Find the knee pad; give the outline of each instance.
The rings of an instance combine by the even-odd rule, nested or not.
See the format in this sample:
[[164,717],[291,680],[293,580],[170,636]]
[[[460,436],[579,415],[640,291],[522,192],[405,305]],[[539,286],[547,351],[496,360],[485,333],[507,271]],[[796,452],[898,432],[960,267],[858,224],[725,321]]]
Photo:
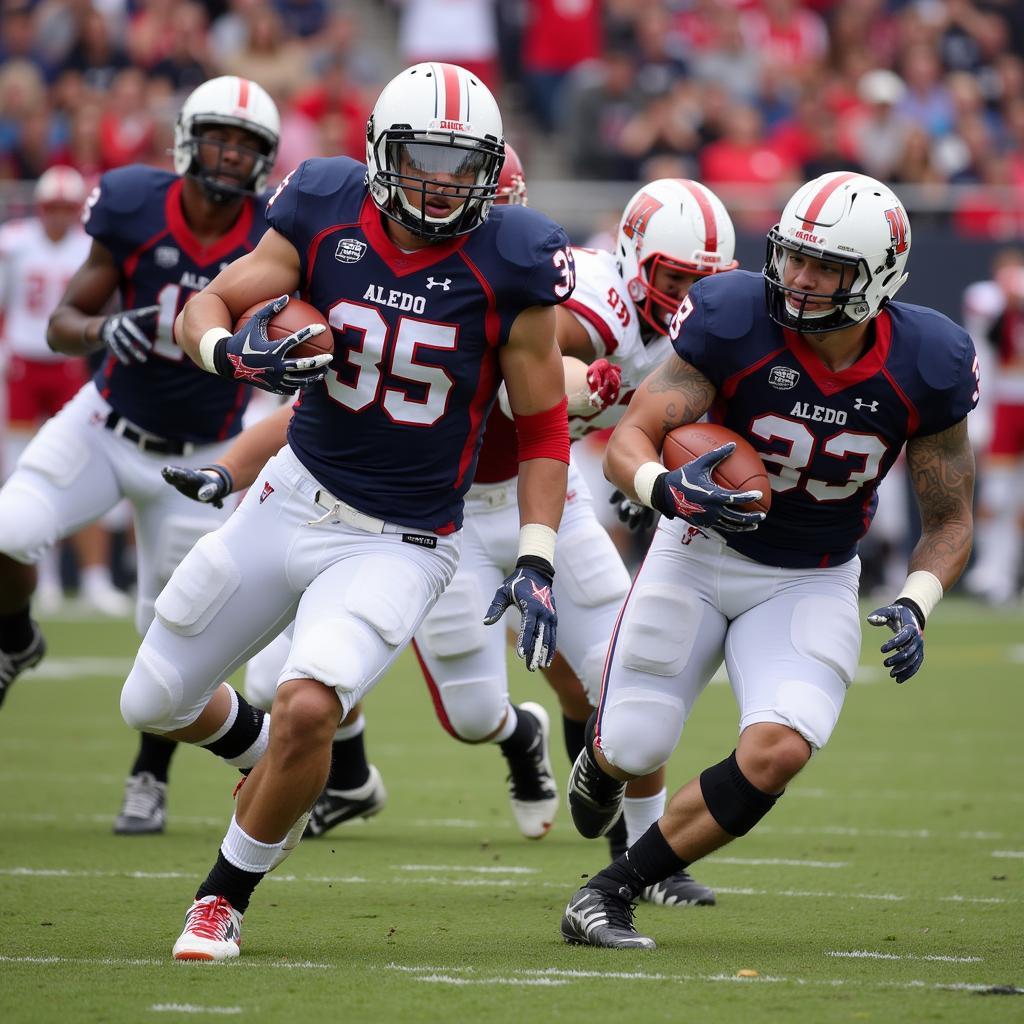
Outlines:
[[56,513],[43,493],[32,486],[31,474],[16,473],[0,491],[0,551],[19,563],[30,565],[39,562],[47,551],[55,545],[61,537]]
[[632,687],[622,687],[601,707],[599,727],[599,746],[609,762],[623,771],[636,776],[646,776],[667,762],[678,742],[685,719],[685,706],[681,700],[669,694]]
[[470,574],[456,575],[424,620],[417,634],[417,640],[429,654],[439,659],[456,658],[475,652],[484,647],[486,638],[482,619],[486,607],[476,578]]
[[[388,580],[388,565],[386,561],[373,564],[363,562],[350,581],[344,600],[345,611],[371,627],[389,646],[397,647],[407,639],[423,610],[423,598],[418,588],[406,586],[382,586],[382,580]],[[407,576],[407,565],[403,562],[396,578],[403,581]]]
[[167,732],[190,724],[190,720],[182,720],[178,714],[183,688],[181,675],[173,664],[153,649],[143,645],[139,651],[134,665],[122,689],[120,700],[120,708],[123,719],[132,728],[142,731]]
[[698,599],[682,587],[652,582],[635,588],[622,619],[617,643],[623,667],[661,677],[675,676],[683,669],[692,651],[701,617]]
[[90,449],[73,430],[68,429],[56,419],[51,419],[42,427],[22,454],[17,467],[37,473],[54,486],[63,489],[69,487],[86,469],[90,461]]
[[721,828],[732,836],[739,837],[748,833],[772,808],[778,797],[758,790],[743,774],[739,767],[733,750],[728,758],[705,770],[700,777],[701,792],[709,811]]
[[504,690],[499,691],[493,682],[485,680],[459,680],[438,685],[438,693],[453,734],[460,740],[471,743],[482,742],[497,730],[501,724],[508,705],[508,698]]
[[620,604],[630,589],[630,576],[608,534],[594,521],[589,521],[578,528],[559,533],[555,559],[556,575],[555,592],[556,604],[559,599],[558,591],[563,588],[574,604],[580,607],[596,607],[609,602]]
[[220,538],[208,533],[199,540],[177,568],[155,602],[155,615],[167,628],[180,635],[193,636],[202,632],[222,608],[241,583],[241,572],[232,555]]

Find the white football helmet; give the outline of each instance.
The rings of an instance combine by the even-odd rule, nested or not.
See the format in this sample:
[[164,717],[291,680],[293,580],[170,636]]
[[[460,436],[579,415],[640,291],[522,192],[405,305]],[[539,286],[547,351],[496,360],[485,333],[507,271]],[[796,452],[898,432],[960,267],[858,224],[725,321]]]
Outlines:
[[517,153],[510,143],[505,142],[505,158],[498,181],[495,203],[509,205],[528,205],[527,186],[524,169]]
[[[280,135],[280,117],[275,103],[261,86],[250,80],[233,76],[221,76],[204,82],[191,93],[183,105],[176,122],[174,134],[174,164],[177,174],[197,177],[209,197],[219,202],[260,192],[264,189],[276,157]],[[212,125],[241,128],[253,135],[257,144],[253,169],[248,179],[235,186],[218,179],[219,168],[208,169],[201,166],[198,157],[199,136],[203,128]]]
[[69,166],[58,165],[50,168],[39,178],[33,194],[35,204],[40,207],[59,205],[81,207],[87,195],[86,183],[77,170]]
[[[769,313],[777,323],[803,333],[825,333],[862,323],[874,317],[890,301],[909,276],[905,271],[911,243],[909,219],[902,203],[889,187],[868,176],[850,171],[835,171],[823,175],[802,186],[786,204],[778,224],[769,231],[764,275]],[[840,288],[830,295],[815,294],[785,285],[786,262],[794,252],[839,265],[843,270]],[[819,303],[831,299],[830,306],[807,310],[807,302]]]
[[735,269],[735,228],[723,204],[712,191],[698,182],[686,179],[658,179],[644,186],[628,201],[618,228],[616,253],[622,277],[642,319],[659,334],[667,334],[669,322],[679,306],[679,299],[655,288],[653,283],[656,270],[660,265],[700,277]]
[[[493,202],[504,157],[501,116],[493,96],[478,78],[458,65],[430,62],[409,67],[388,83],[378,99],[367,125],[367,184],[375,205],[388,217],[422,237],[445,240],[471,231],[484,221]],[[419,207],[410,201],[407,191],[419,191]],[[468,183],[453,183],[453,176],[473,176]]]

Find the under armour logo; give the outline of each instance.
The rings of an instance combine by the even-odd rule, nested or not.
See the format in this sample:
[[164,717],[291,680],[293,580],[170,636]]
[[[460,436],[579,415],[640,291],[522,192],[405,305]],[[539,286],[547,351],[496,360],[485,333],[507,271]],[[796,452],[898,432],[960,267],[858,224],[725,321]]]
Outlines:
[[428,276],[426,287],[432,290],[435,286],[440,287],[446,292],[450,290],[449,287],[451,283],[451,278],[446,278],[442,281],[437,280],[432,276]]
[[858,410],[865,408],[870,412],[876,412],[880,401],[876,400],[870,402],[866,402],[859,398],[854,400],[854,408]]

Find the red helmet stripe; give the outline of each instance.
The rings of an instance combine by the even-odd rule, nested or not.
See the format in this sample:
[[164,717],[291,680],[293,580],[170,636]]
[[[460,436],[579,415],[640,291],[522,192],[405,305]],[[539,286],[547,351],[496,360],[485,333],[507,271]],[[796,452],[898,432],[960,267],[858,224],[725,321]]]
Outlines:
[[821,189],[812,201],[804,216],[803,230],[812,230],[817,218],[828,199],[840,186],[851,179],[859,176],[858,172],[846,172],[836,176]]
[[461,92],[458,73],[458,68],[454,65],[445,63],[440,65],[443,75],[445,90],[445,109],[444,120],[462,121],[460,114],[461,106]]
[[243,78],[239,78],[239,93],[238,106],[244,109],[248,107],[249,93],[249,89],[250,85],[249,81]]
[[704,190],[696,183],[688,179],[676,179],[696,200],[704,221],[705,251],[710,252],[717,252],[718,239],[717,232],[717,223],[712,206]]

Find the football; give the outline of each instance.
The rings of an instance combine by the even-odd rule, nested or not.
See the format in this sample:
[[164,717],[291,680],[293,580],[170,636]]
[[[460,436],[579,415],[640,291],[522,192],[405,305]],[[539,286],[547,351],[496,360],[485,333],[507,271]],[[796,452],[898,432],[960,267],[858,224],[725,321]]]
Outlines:
[[762,499],[737,507],[744,511],[769,511],[772,493],[769,479],[761,459],[748,441],[724,426],[710,423],[694,423],[677,427],[665,436],[662,451],[662,461],[667,469],[672,470],[728,442],[736,443],[736,449],[714,469],[712,479],[721,486],[733,490],[761,490]]
[[[298,358],[315,356],[325,353],[333,353],[334,347],[333,334],[325,317],[312,305],[299,299],[291,298],[287,305],[268,323],[268,337],[272,340],[281,340],[310,324],[323,324],[327,330],[302,342],[288,353],[288,358]],[[266,305],[266,300],[255,304],[245,311],[235,325],[235,332],[240,331],[251,317]]]

